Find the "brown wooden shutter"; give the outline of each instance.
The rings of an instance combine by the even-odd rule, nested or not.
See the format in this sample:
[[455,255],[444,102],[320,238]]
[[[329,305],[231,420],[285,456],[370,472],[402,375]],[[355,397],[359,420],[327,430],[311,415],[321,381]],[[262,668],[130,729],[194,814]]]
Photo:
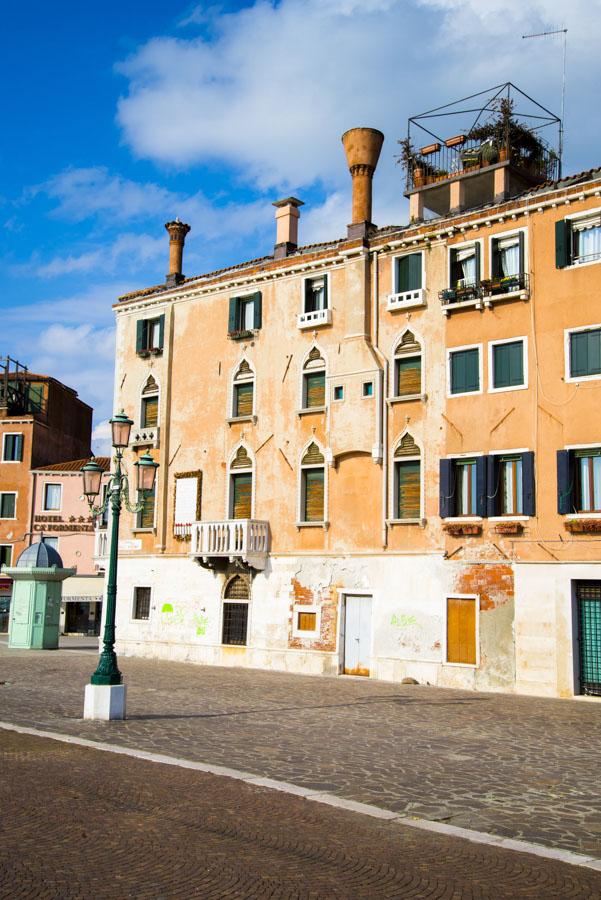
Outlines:
[[420,499],[420,460],[410,460],[397,462],[397,484],[398,488],[397,515],[398,519],[416,519],[420,517],[421,506]]
[[303,470],[304,486],[304,500],[305,510],[304,521],[311,522],[320,522],[324,521],[324,472],[323,468]]
[[234,415],[238,417],[252,415],[253,407],[253,382],[248,382],[246,383],[235,385],[236,400],[235,405]]
[[476,665],[476,600],[471,598],[447,598],[447,662]]
[[155,506],[155,490],[151,492],[145,492],[143,500],[143,507],[139,514],[139,528],[154,528]]
[[153,397],[148,397],[143,399],[143,418],[142,427],[156,427],[158,423],[158,396]]
[[251,518],[252,500],[252,473],[240,473],[232,476],[233,484],[233,519],[247,519]]
[[298,611],[298,619],[297,630],[302,631],[315,631],[316,623],[316,612],[302,612]]
[[401,396],[412,395],[421,393],[421,356],[416,357],[402,358],[397,359],[397,396]]
[[305,376],[306,380],[306,404],[307,408],[322,407],[325,405],[325,373],[321,372],[319,373],[309,373]]

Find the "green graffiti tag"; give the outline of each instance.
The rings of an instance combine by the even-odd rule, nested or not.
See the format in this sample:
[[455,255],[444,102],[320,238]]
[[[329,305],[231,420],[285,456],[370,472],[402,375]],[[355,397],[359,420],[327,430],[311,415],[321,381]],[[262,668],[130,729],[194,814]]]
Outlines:
[[195,614],[192,618],[192,622],[196,628],[196,636],[202,636],[206,635],[207,626],[209,621],[206,615],[199,614]]
[[412,625],[417,625],[417,621],[416,617],[412,615],[400,614],[393,614],[390,622],[391,626],[400,628],[404,627],[408,627]]

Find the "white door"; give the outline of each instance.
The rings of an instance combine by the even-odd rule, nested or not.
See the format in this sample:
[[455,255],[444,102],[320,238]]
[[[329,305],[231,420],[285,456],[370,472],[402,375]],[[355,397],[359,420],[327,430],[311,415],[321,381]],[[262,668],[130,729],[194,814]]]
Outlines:
[[371,628],[371,596],[364,596],[348,594],[345,601],[344,657],[344,664],[343,669],[345,674],[369,676],[370,672]]

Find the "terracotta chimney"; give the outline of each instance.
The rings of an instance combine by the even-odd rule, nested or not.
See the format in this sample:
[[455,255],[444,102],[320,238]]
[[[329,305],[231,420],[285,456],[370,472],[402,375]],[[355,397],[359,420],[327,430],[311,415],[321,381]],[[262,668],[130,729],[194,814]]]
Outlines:
[[274,248],[274,259],[283,258],[298,247],[298,222],[300,215],[298,208],[305,204],[293,196],[272,203],[276,209],[275,216],[277,229],[276,234],[276,242]]
[[379,157],[384,138],[383,132],[372,128],[361,127],[351,129],[343,134],[342,140],[350,172],[352,176],[352,224],[348,226],[348,238],[353,239],[365,236],[372,225],[371,221],[372,209],[372,179]]
[[166,283],[171,286],[178,284],[183,280],[182,267],[183,248],[186,236],[191,229],[189,225],[181,222],[178,217],[174,220],[165,224],[165,228],[168,232],[170,241],[169,246],[169,273],[166,278]]

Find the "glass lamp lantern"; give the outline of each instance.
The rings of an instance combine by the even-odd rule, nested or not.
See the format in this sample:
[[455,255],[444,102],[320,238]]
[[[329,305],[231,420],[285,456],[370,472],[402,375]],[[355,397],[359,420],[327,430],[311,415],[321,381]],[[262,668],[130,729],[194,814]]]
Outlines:
[[127,447],[129,443],[130,432],[134,422],[130,420],[122,409],[121,412],[115,415],[110,421],[112,433],[112,445],[117,449],[122,449]]
[[149,492],[153,490],[156,476],[156,471],[159,466],[153,459],[147,450],[135,464],[137,472],[137,491]]
[[103,470],[93,457],[84,465],[81,470],[83,478],[83,490],[84,494],[87,498],[89,503],[93,502],[100,492]]

